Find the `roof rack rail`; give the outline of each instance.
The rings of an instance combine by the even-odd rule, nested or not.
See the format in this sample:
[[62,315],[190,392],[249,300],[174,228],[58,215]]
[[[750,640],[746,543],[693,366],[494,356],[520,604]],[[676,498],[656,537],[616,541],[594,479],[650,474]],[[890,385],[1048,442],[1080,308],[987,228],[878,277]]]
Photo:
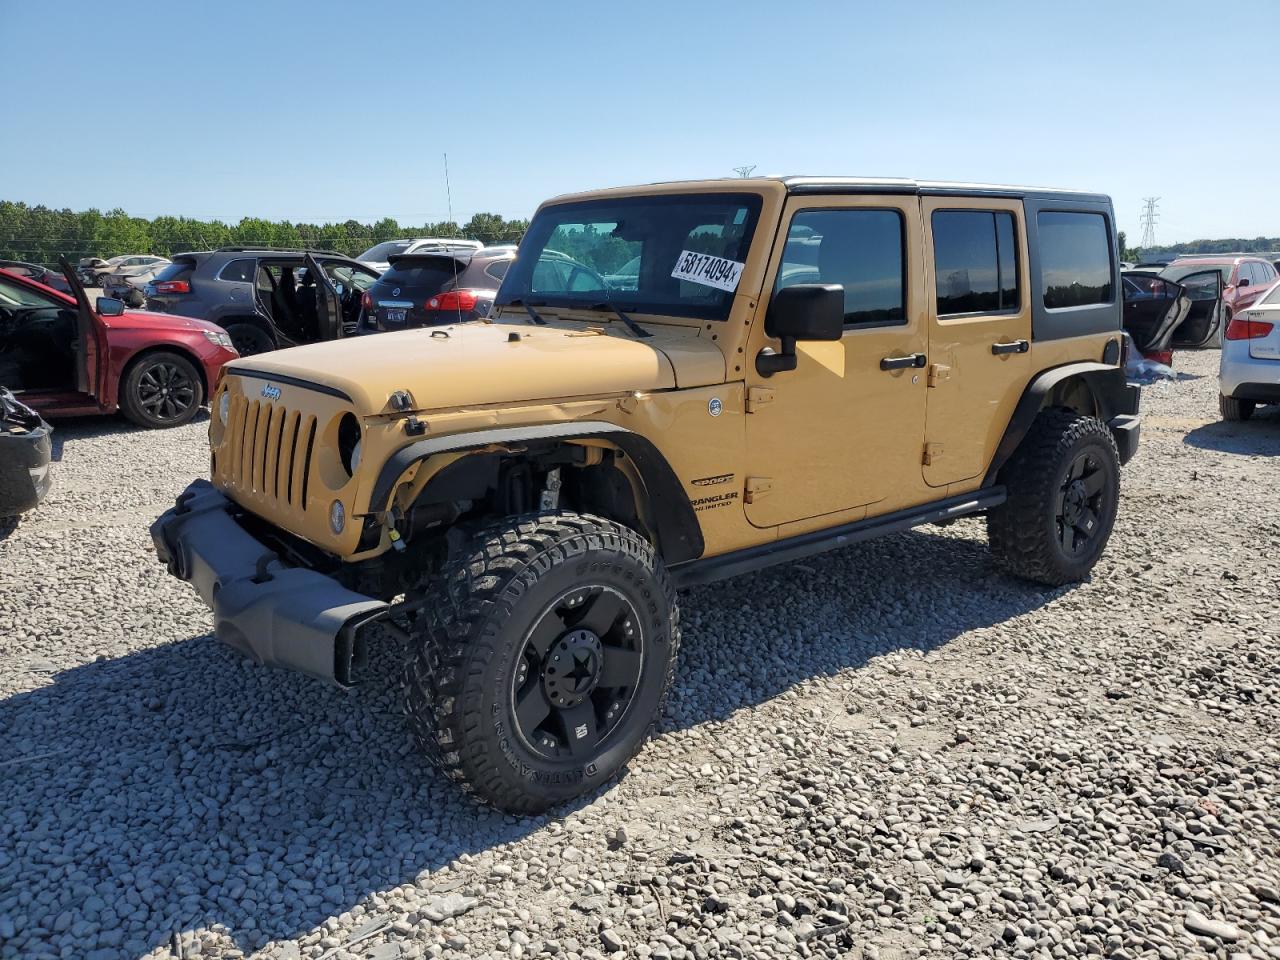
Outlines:
[[289,246],[254,245],[238,246],[234,245],[216,248],[213,252],[282,252],[305,253],[318,253],[342,256],[348,255],[337,250],[307,247]]

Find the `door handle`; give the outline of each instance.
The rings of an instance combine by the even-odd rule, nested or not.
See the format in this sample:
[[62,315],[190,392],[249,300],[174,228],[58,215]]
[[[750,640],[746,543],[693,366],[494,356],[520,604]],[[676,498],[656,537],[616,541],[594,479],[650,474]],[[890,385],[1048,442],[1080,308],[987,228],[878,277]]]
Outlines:
[[880,370],[891,370],[909,368],[924,368],[927,363],[927,356],[922,353],[917,353],[906,356],[882,358],[880,362]]
[[1004,343],[996,343],[992,344],[991,351],[993,355],[1016,354],[1025,353],[1029,351],[1029,341],[1020,339],[1015,341]]

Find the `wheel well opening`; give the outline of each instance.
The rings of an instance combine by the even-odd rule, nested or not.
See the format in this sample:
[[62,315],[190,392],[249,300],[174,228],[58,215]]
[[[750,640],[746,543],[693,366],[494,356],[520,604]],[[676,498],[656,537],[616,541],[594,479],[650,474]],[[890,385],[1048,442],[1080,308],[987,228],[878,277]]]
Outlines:
[[626,455],[616,448],[572,443],[557,443],[517,450],[471,453],[460,458],[433,475],[405,512],[406,541],[440,527],[462,523],[469,526],[504,517],[538,512],[554,503],[555,508],[597,515],[631,527],[657,545],[656,532],[646,518],[644,485]]
[[202,402],[208,402],[210,397],[210,390],[203,364],[196,356],[183,347],[177,345],[161,344],[142,349],[132,356],[122,370],[117,391],[118,395],[130,373],[138,364],[148,357],[160,353],[169,353],[181,357],[190,363],[194,368],[201,385],[202,395]]
[[1094,416],[1100,414],[1096,394],[1084,376],[1069,377],[1058,383],[1045,395],[1041,409],[1057,407],[1070,409],[1085,415]]

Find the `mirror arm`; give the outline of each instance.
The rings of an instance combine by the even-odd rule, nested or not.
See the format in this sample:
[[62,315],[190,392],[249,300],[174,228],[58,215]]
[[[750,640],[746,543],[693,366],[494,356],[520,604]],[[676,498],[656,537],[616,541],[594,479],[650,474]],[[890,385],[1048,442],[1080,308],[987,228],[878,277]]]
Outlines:
[[776,373],[793,371],[797,368],[796,341],[794,337],[780,336],[781,350],[777,353],[772,352],[769,348],[764,348],[756,355],[756,367],[758,374],[764,377],[770,377]]

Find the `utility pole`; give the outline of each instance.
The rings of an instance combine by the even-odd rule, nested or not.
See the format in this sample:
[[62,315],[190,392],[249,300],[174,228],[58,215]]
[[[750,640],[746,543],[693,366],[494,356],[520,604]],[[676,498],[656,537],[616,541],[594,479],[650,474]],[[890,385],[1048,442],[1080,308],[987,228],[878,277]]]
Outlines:
[[736,174],[741,178],[748,178],[757,166],[754,164],[748,165],[738,166],[733,168]]
[[1159,218],[1159,212],[1158,203],[1161,197],[1148,197],[1143,200],[1144,205],[1140,218],[1140,223],[1143,232],[1139,245],[1143,250],[1156,246],[1155,228]]

